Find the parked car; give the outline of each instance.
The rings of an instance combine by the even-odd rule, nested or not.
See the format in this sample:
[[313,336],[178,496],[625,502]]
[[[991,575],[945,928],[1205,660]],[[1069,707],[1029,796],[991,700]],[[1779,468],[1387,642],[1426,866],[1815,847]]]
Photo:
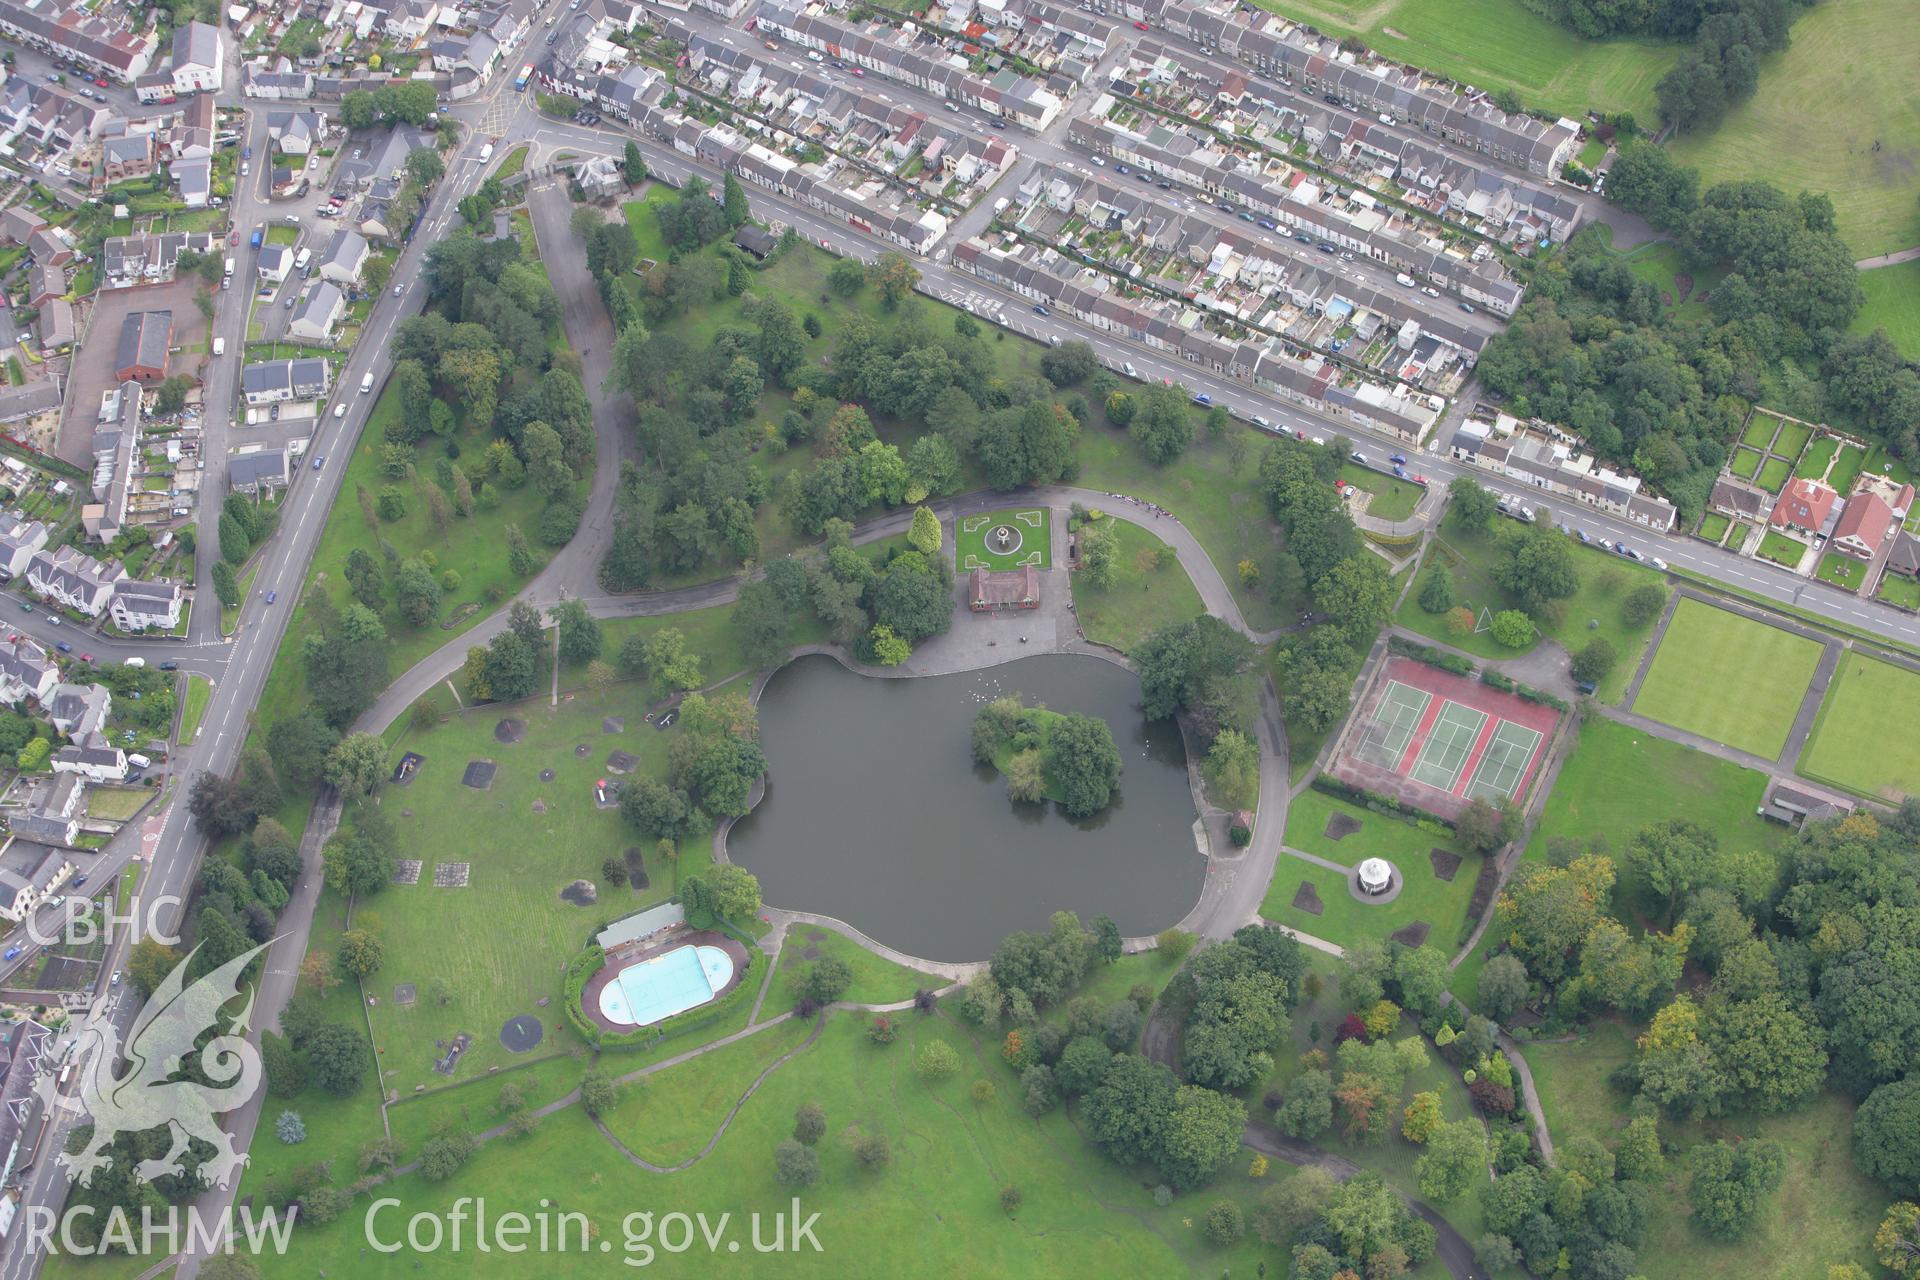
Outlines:
[[1130,174],[1131,170],[1128,166],[1121,164],[1115,166],[1115,171],[1120,174]]
[[1047,308],[1044,306],[1036,304],[1032,308],[1033,313],[1040,316],[1047,316],[1050,314]]
[[79,660],[92,665],[95,661],[95,657],[91,653],[82,651],[78,656]]
[[1475,313],[1476,309],[1472,304],[1462,301],[1457,304],[1460,310],[1470,314]]
[[158,669],[164,671],[174,671],[178,669],[178,662],[164,662],[160,664]]
[[58,651],[64,653],[70,653],[73,651],[71,643],[62,641],[58,641],[55,646]]
[[1423,286],[1420,291],[1427,296],[1437,299],[1440,295],[1438,290],[1430,286]]

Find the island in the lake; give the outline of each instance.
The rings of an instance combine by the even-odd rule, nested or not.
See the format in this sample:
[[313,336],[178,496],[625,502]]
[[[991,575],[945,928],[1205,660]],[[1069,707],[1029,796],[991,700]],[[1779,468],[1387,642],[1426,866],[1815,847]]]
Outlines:
[[971,733],[971,749],[976,762],[994,765],[1007,779],[1010,797],[1019,802],[1056,801],[1069,816],[1080,820],[1098,813],[1111,803],[1122,767],[1111,729],[1103,719],[1080,714],[1052,712],[1043,706],[1027,707],[1017,698],[1005,695],[984,705],[975,717]]

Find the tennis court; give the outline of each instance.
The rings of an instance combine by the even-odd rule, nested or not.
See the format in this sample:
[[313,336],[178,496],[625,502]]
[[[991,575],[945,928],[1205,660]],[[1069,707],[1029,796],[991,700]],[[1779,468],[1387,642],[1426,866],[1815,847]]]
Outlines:
[[1442,705],[1417,759],[1408,774],[1413,780],[1451,794],[1457,786],[1470,754],[1489,718],[1487,714],[1453,701],[1446,701]]
[[1504,720],[1498,724],[1483,753],[1465,793],[1468,799],[1483,799],[1493,804],[1514,797],[1544,737],[1539,731]]
[[1354,749],[1356,757],[1379,768],[1398,771],[1403,757],[1432,700],[1432,695],[1396,681],[1389,680],[1369,724],[1365,728]]
[[1400,654],[1384,662],[1328,767],[1332,777],[1452,820],[1475,799],[1495,803],[1522,797],[1537,773],[1560,714],[1555,708],[1467,675],[1447,671]]

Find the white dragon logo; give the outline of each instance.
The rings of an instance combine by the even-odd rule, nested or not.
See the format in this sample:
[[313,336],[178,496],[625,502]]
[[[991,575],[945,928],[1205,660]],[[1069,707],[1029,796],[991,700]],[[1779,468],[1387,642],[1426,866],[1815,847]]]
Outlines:
[[217,1086],[176,1078],[200,1037],[219,1023],[221,1009],[239,994],[240,975],[269,944],[260,944],[186,986],[183,982],[197,948],[174,968],[140,1010],[123,1050],[129,1067],[124,1075],[113,1074],[123,1051],[114,1023],[101,1006],[79,1027],[73,1054],[86,1056],[76,1097],[60,1094],[55,1078],[44,1074],[35,1086],[43,1105],[73,1114],[86,1113],[94,1123],[90,1140],[79,1153],[61,1152],[57,1159],[69,1176],[88,1186],[95,1172],[113,1162],[107,1150],[117,1135],[168,1127],[172,1145],[163,1157],[137,1163],[134,1176],[145,1182],[186,1172],[181,1160],[191,1139],[199,1139],[216,1150],[199,1171],[208,1184],[225,1188],[248,1160],[214,1118],[245,1103],[258,1091],[263,1075],[260,1051],[243,1035],[253,1007],[254,992],[225,1030],[197,1049],[198,1065],[207,1080],[228,1082]]

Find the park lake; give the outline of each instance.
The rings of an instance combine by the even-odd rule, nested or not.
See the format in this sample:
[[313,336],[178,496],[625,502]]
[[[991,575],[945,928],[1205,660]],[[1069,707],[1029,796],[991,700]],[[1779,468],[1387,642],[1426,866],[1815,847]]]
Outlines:
[[[803,657],[771,677],[759,705],[769,779],[765,797],[728,835],[729,858],[758,877],[768,904],[837,917],[886,945],[940,962],[983,959],[1010,930],[1043,929],[1054,910],[1110,915],[1128,936],[1155,932],[1178,922],[1197,900],[1206,867],[1193,837],[1195,812],[1180,735],[1171,721],[1148,723],[1139,709],[1139,680],[1123,667],[1088,656],[1044,655],[972,673],[902,679],[864,678],[825,656]],[[969,729],[979,706],[1003,694],[1103,719],[1111,726],[1124,766],[1114,805],[1085,823],[1068,820],[1054,804],[1014,804],[999,773],[969,759]]]

